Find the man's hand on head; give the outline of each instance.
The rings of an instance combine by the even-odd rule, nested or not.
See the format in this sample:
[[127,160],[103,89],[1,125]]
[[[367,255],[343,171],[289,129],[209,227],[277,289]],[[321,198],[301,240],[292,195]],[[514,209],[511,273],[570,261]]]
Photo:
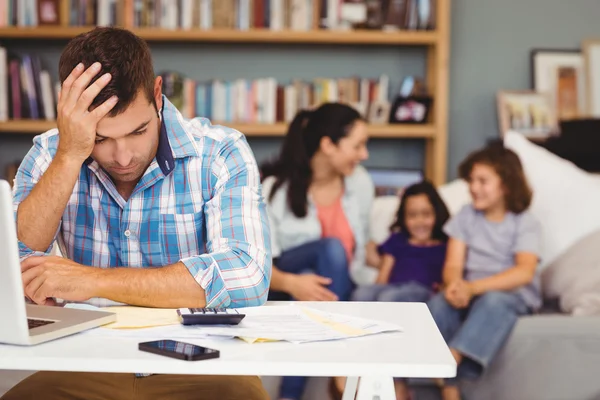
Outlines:
[[54,297],[70,301],[86,301],[95,296],[95,281],[101,271],[97,268],[87,267],[65,258],[53,256],[45,256],[43,257],[30,257],[21,262],[23,286],[27,297],[37,304],[42,305],[54,305]]
[[118,99],[114,96],[110,98],[90,111],[93,101],[111,80],[111,75],[107,72],[90,85],[91,81],[96,77],[101,70],[101,65],[96,62],[84,71],[84,66],[81,62],[63,82],[58,96],[57,111],[57,125],[59,132],[59,142],[57,155],[70,158],[82,162],[90,156],[94,148],[96,137],[96,130],[98,122],[108,114],[117,103]]

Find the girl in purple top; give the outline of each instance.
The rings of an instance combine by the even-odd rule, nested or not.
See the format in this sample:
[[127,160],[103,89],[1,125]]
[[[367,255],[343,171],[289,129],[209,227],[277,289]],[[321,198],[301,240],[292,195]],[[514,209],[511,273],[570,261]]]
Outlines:
[[[434,186],[428,182],[422,182],[409,187],[404,191],[394,224],[391,227],[391,236],[378,248],[382,256],[379,274],[375,285],[360,286],[354,293],[352,299],[355,301],[424,302],[428,301],[442,281],[442,270],[446,254],[447,236],[442,229],[449,218],[449,212]],[[396,398],[402,400],[409,398],[405,382],[401,380],[396,380]]]
[[449,218],[447,207],[432,184],[428,182],[422,182],[409,187],[404,191],[394,224],[391,227],[391,235],[379,248],[382,257],[376,284],[360,287],[354,292],[353,301],[392,301],[424,302],[428,300],[442,280],[442,270],[445,258],[447,236],[442,229]]

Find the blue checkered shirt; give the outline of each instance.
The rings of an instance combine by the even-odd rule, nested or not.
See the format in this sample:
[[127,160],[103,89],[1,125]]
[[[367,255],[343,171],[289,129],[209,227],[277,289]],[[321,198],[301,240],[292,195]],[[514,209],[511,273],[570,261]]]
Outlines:
[[[269,224],[261,191],[260,178],[255,159],[243,135],[236,130],[211,124],[205,117],[186,121],[176,108],[164,97],[161,129],[157,154],[127,201],[117,191],[109,175],[92,159],[83,165],[55,237],[63,255],[80,264],[103,268],[123,267],[136,268],[160,267],[182,262],[206,293],[207,307],[240,307],[261,305],[267,299],[271,270],[271,258]],[[34,138],[34,145],[23,161],[16,176],[14,190],[14,205],[15,217],[20,203],[26,198],[51,163],[57,149],[60,134],[56,128]],[[34,255],[51,254],[52,246],[44,253],[35,252],[19,241],[21,259]],[[90,303],[99,306],[114,305],[109,300],[95,298]]]

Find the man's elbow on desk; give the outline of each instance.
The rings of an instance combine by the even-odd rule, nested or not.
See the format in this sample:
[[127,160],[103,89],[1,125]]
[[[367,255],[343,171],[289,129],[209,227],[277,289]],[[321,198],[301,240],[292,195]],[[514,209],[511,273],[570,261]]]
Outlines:
[[254,258],[243,252],[240,254],[220,254],[204,255],[187,259],[181,261],[187,268],[198,284],[204,289],[206,296],[206,308],[236,308],[262,306],[267,300],[270,283],[272,259],[266,252],[263,257]]

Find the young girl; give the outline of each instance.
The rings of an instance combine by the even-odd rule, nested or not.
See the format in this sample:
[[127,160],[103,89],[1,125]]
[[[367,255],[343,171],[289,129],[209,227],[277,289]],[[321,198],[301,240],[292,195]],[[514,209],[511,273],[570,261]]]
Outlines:
[[432,295],[435,287],[441,283],[442,269],[446,253],[446,244],[447,236],[443,231],[443,227],[449,217],[447,208],[434,186],[428,182],[422,182],[409,187],[404,191],[390,237],[378,249],[382,255],[379,274],[375,285],[361,286],[353,293],[353,301],[399,301],[426,302]]
[[469,183],[472,204],[465,206],[444,228],[449,237],[447,256],[443,272],[444,290],[428,301],[429,308],[458,365],[457,379],[446,380],[442,393],[444,400],[461,399],[456,380],[463,378],[477,378],[490,363],[508,337],[519,315],[528,314],[540,306],[539,276],[536,272],[539,251],[540,227],[537,221],[527,210],[530,204],[532,195],[519,160],[515,153],[500,146],[493,146],[471,154],[460,166],[459,175]]
[[[392,234],[379,248],[382,258],[379,274],[375,285],[361,286],[353,293],[353,301],[419,302],[427,302],[441,282],[442,270],[446,253],[446,235],[443,231],[443,227],[449,217],[447,208],[434,186],[427,181],[409,187],[404,191],[395,221],[391,228]],[[404,380],[396,380],[396,399],[403,400],[408,398],[408,391]]]

